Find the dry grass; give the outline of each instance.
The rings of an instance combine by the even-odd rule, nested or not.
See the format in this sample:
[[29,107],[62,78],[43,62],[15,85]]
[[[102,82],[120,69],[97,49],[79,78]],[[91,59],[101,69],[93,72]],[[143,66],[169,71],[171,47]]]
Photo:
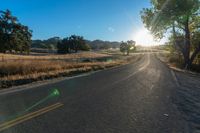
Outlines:
[[77,53],[67,54],[61,55],[55,54],[56,55],[51,54],[41,55],[34,56],[36,55],[21,55],[5,54],[1,54],[0,52],[0,61],[11,60],[57,60],[72,59],[89,58],[94,58],[109,57],[109,55],[105,54],[98,53],[92,52],[83,52],[81,53]]
[[13,86],[25,84],[30,83],[36,81],[48,79],[65,76],[69,76],[86,72],[103,69],[128,63],[129,62],[133,60],[136,60],[137,58],[130,56],[115,59],[114,60],[110,58],[111,59],[107,61],[103,60],[102,61],[82,62],[75,62],[73,61],[74,59],[83,58],[87,59],[92,58],[99,58],[110,57],[106,54],[104,54],[88,52],[87,53],[83,53],[64,55],[57,55],[35,56],[18,55],[4,54],[0,54],[4,59],[2,61],[0,58],[0,88],[5,88]]
[[[157,54],[157,56],[160,60],[164,62],[169,66],[174,69],[181,71],[186,70],[183,64],[184,64],[184,60],[183,57],[177,54],[176,55],[168,54],[164,53],[166,54]],[[200,73],[200,65],[198,59],[196,59],[193,63],[189,71],[196,72],[196,73]]]
[[81,73],[86,72],[103,69],[123,64],[125,63],[124,61],[114,60],[116,61],[102,62],[67,62],[59,60],[17,60],[13,61],[8,61],[0,62],[0,88],[5,88],[13,86],[18,85],[29,83],[36,81],[42,80],[59,77],[66,76],[68,76]]
[[[56,73],[62,71],[67,70],[86,69],[90,69],[102,68],[108,67],[111,65],[115,65],[123,63],[118,61],[106,62],[92,62],[82,63],[78,63],[70,62],[72,63],[61,61],[18,61],[16,62],[1,62],[0,65],[0,79],[8,79],[13,76],[18,75],[21,77],[34,74],[40,75],[40,73],[46,73],[48,74],[54,72]],[[17,79],[19,76],[16,77]]]
[[160,53],[156,55],[158,56],[157,57],[162,61],[169,65],[170,67],[181,68],[182,70],[183,66],[183,59],[178,54],[174,55],[173,53],[173,55],[169,53]]
[[[15,64],[12,63],[8,65],[7,65],[6,69],[3,65],[3,67],[6,71],[12,70],[10,71],[14,74],[12,74],[1,77],[0,78],[0,88],[7,88],[13,86],[25,84],[30,83],[36,81],[44,80],[54,78],[66,76],[69,76],[86,72],[103,69],[119,65],[123,64],[125,62],[117,61],[115,61],[111,62],[104,62],[84,63],[77,63],[73,64],[63,63],[54,63],[50,62],[44,65],[40,62],[37,62],[40,64],[36,64],[35,62],[35,66],[32,66],[32,63],[28,64],[29,63],[25,63],[26,65],[20,64],[22,65],[18,65],[17,69],[13,69]],[[46,65],[48,64],[52,64],[50,66]],[[2,68],[2,67],[0,67],[1,70]]]

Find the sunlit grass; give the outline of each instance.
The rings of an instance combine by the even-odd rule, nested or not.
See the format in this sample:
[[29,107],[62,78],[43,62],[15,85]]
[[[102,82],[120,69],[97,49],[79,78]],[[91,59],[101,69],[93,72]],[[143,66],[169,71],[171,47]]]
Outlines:
[[21,55],[5,54],[1,54],[0,52],[0,60],[21,60],[19,59],[26,60],[48,60],[53,59],[51,60],[55,59],[57,60],[61,59],[59,60],[66,59],[72,59],[87,58],[96,58],[103,57],[107,57],[110,55],[100,53],[90,52],[83,52],[79,53],[65,54],[61,55],[55,54],[54,56],[53,54],[47,55],[49,54],[43,55],[36,55],[38,56],[32,55]]
[[[54,78],[75,75],[73,74],[78,74],[91,71],[99,70],[103,69],[120,65],[129,63],[132,60],[137,59],[132,56],[123,56],[119,58],[114,59],[109,57],[114,55],[110,54],[112,55],[105,54],[88,52],[88,53],[69,54],[67,55],[53,55],[43,56],[23,55],[25,56],[20,55],[4,54],[0,54],[0,58],[2,56],[3,59],[0,59],[0,88],[4,88],[17,85],[29,83],[36,81],[44,80]],[[117,57],[119,56],[118,54]]]
[[0,63],[0,69],[1,79],[8,79],[12,80],[24,78],[37,78],[38,76],[47,75],[52,75],[64,72],[77,71],[84,71],[88,70],[97,69],[108,67],[112,65],[116,65],[122,62],[113,61],[109,62],[96,62],[78,63],[71,62],[57,61],[17,61],[15,62],[8,62]]

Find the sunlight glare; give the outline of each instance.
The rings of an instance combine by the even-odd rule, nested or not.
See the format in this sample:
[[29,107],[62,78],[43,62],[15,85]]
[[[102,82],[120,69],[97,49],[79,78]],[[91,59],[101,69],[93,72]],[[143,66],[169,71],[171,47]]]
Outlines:
[[130,50],[133,50],[134,48],[135,47],[131,47]]
[[148,46],[156,45],[159,43],[155,41],[154,41],[153,37],[147,29],[143,28],[137,32],[135,32],[137,33],[133,35],[133,40],[137,42],[136,43],[137,45]]

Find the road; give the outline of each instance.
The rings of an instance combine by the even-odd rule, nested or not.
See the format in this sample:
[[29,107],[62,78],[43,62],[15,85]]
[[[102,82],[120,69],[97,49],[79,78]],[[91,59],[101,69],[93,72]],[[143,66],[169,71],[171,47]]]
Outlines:
[[[23,90],[0,95],[0,131],[6,133],[181,133],[188,132],[188,127],[181,114],[174,103],[174,99],[177,86],[170,70],[153,55],[149,54],[145,54],[142,59],[134,63],[98,72],[91,74],[70,79],[42,85]],[[56,87],[57,91],[56,96],[49,96],[50,94]]]

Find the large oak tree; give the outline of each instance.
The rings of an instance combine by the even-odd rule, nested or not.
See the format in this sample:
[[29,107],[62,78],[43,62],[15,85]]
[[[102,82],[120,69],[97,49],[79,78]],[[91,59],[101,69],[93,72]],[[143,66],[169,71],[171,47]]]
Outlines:
[[15,52],[20,51],[22,54],[22,52],[26,52],[29,53],[31,40],[32,33],[27,26],[25,26],[18,22],[18,21],[17,17],[13,16],[12,15],[11,11],[7,10],[5,11],[0,11],[0,52],[12,51],[13,49]]
[[193,61],[197,54],[200,50],[200,42],[193,52],[191,56],[190,57],[191,49],[191,31],[190,26],[198,16],[199,8],[200,4],[199,0],[151,0],[152,7],[150,8],[146,8],[141,11],[141,17],[145,25],[151,32],[156,38],[162,38],[167,31],[171,30],[173,34],[174,40],[174,46],[178,40],[177,36],[176,35],[177,30],[181,31],[184,35],[184,43],[180,45],[178,44],[181,50],[182,54],[184,58],[184,63],[185,67],[190,68]]

